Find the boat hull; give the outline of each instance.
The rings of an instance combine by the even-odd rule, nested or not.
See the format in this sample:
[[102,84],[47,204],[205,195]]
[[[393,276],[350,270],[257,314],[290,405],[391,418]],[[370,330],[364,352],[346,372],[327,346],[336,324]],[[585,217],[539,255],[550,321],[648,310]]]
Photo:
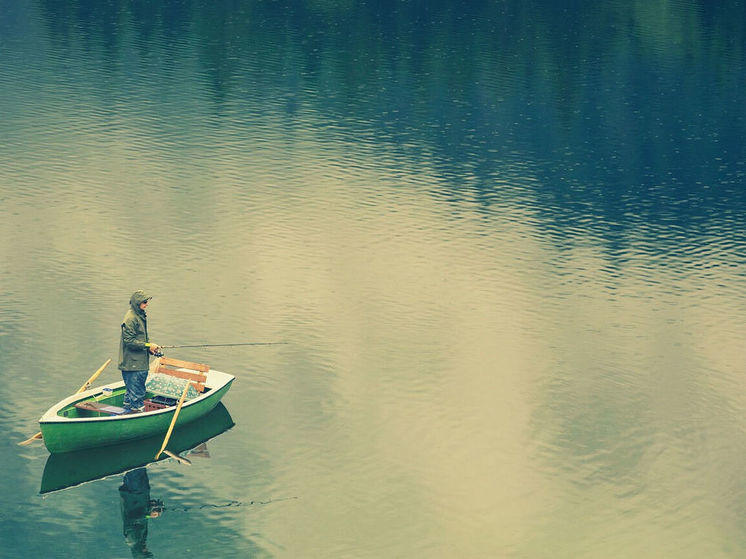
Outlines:
[[[88,482],[123,473],[132,469],[149,465],[158,461],[154,457],[162,443],[163,437],[159,435],[127,442],[114,446],[85,449],[76,452],[56,453],[48,457],[42,477],[40,493],[43,494],[64,489]],[[175,428],[169,441],[169,448],[174,454],[179,454],[216,437],[233,427],[234,423],[228,411],[221,402],[214,409],[199,420]],[[170,459],[168,455],[163,454],[159,460]]]
[[[103,446],[115,445],[127,441],[145,438],[162,433],[164,437],[173,418],[175,407],[166,408],[154,411],[135,414],[103,417],[71,418],[59,416],[59,411],[74,402],[92,398],[102,391],[100,387],[70,397],[53,406],[40,420],[40,427],[45,445],[50,453],[62,453]],[[177,425],[183,425],[196,420],[205,415],[215,408],[230,387],[235,377],[212,370],[214,386],[209,392],[184,404],[177,419]],[[107,386],[114,388],[121,387],[122,382]]]

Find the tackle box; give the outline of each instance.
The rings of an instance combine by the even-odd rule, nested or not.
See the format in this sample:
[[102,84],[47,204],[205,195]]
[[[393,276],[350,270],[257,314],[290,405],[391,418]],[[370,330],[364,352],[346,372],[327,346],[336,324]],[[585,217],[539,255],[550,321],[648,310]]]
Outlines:
[[144,400],[145,410],[147,412],[174,406],[176,405],[177,401],[176,399],[166,397],[162,396],[154,396],[151,398]]

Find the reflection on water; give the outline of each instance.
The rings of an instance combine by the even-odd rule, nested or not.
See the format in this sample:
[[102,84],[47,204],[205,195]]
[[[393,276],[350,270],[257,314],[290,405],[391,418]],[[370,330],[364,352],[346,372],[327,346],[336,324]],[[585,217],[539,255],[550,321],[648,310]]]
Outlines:
[[[118,488],[124,539],[134,558],[145,558],[154,556],[147,546],[149,520],[158,518],[168,509],[162,500],[151,496],[151,485],[146,465],[159,462],[153,458],[162,441],[162,437],[153,437],[117,445],[68,453],[50,455],[45,466],[40,492],[44,494],[76,486],[82,483],[99,480],[124,471],[121,484]],[[169,441],[169,447],[173,452],[173,463],[192,465],[192,459],[206,459],[211,457],[206,443],[234,426],[232,418],[223,404],[219,403],[217,407],[204,417],[175,429]],[[105,504],[109,500],[99,493],[99,500]],[[171,462],[171,458],[165,457],[160,460]],[[100,553],[105,553],[104,548],[99,544]],[[187,507],[180,507],[185,512]]]
[[151,499],[150,492],[150,485],[146,468],[139,468],[129,471],[124,475],[123,482],[119,489],[121,500],[121,507],[124,539],[134,558],[143,558],[154,557],[147,547],[148,519],[159,517],[163,510],[163,503],[156,499]]
[[[181,549],[272,557],[735,557],[746,551],[742,438],[746,425],[741,349],[746,343],[746,173],[745,38],[743,5],[737,1],[473,2],[238,1],[218,4],[197,0],[0,2],[0,240],[0,375],[6,396],[0,403],[0,422],[13,445],[35,431],[37,415],[116,353],[122,294],[146,287],[159,300],[151,318],[153,338],[167,345],[274,340],[290,343],[266,348],[196,350],[183,356],[238,375],[227,401],[237,421],[231,437],[217,439],[209,477],[192,468],[148,466],[151,483],[165,503],[269,500],[297,495],[270,508],[203,511],[211,538],[190,532],[165,515],[157,523]],[[97,481],[26,506],[45,456],[38,446],[4,452],[4,469],[13,475],[2,501],[18,504],[19,514],[0,524],[0,537],[8,549],[41,556],[52,541],[73,557],[92,535],[120,519],[90,518],[79,543],[69,541],[66,522],[97,502]]]

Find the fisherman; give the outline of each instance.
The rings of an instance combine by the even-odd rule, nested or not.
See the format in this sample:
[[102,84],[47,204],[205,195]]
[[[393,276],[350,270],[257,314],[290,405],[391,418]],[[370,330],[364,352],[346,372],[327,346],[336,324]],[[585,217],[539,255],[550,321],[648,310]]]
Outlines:
[[149,341],[146,310],[152,297],[148,295],[141,289],[133,293],[130,299],[130,307],[125,314],[121,326],[121,337],[119,359],[119,365],[126,388],[123,406],[126,413],[136,413],[144,410],[144,397],[146,393],[145,384],[148,374],[150,354],[155,354],[159,352],[159,346]]

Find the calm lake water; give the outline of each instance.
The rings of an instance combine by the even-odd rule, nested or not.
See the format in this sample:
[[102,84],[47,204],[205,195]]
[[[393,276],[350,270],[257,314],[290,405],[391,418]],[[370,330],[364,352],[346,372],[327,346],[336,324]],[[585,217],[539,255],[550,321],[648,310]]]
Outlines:
[[[495,2],[310,0],[254,1],[0,0],[0,424],[2,430],[1,557],[139,557],[134,540],[145,540],[153,557],[364,558],[725,558],[746,556],[746,98],[746,14],[742,1]],[[44,471],[55,466],[43,444],[20,447],[48,406],[77,389],[106,359],[117,357],[120,319],[138,287],[155,294],[148,312],[151,337],[160,344],[287,342],[276,346],[170,350],[170,356],[203,362],[239,377],[224,400],[227,429],[190,454],[191,466],[168,460],[40,495]],[[165,509],[162,516],[128,523],[126,488],[144,484]],[[81,476],[96,460],[79,458]],[[100,381],[119,379],[113,364]]]

